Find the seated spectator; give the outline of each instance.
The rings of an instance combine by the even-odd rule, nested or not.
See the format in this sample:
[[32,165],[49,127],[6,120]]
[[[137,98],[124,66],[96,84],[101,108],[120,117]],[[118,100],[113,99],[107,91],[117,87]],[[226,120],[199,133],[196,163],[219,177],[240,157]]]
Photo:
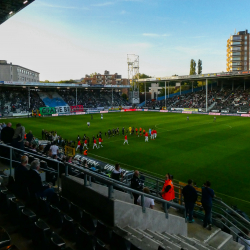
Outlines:
[[194,222],[193,218],[193,214],[194,206],[197,200],[198,196],[197,192],[193,186],[193,182],[190,178],[188,181],[188,185],[187,185],[183,188],[182,193],[184,197],[185,207],[186,211],[186,215],[188,215],[188,217],[187,218],[190,223],[192,223]]
[[9,144],[11,144],[13,136],[14,136],[14,132],[15,132],[13,128],[11,126],[13,125],[10,123],[8,123],[7,126],[2,129],[1,134],[1,139],[4,143]]
[[49,202],[50,200],[54,194],[54,189],[49,186],[43,186],[40,174],[39,172],[40,168],[40,164],[39,160],[34,160],[31,164],[30,170],[28,171],[27,178],[27,183],[29,190],[31,194],[35,194],[39,197],[46,197]]
[[[250,242],[249,235],[249,231],[244,228],[242,229],[243,233],[239,233],[238,236],[239,236],[238,239],[238,243],[243,244],[241,245],[245,246],[245,250],[250,250]],[[247,236],[247,237],[245,236],[246,234]]]
[[[144,197],[144,204],[146,208],[150,208],[153,209],[155,204],[153,199],[146,197]],[[143,191],[144,193],[149,194],[150,194],[150,192],[149,188],[145,187],[144,186]],[[141,195],[137,200],[137,204],[142,206],[141,197]]]
[[28,162],[28,157],[24,155],[24,156],[21,157],[21,164],[16,167],[15,170],[14,178],[15,178],[16,191],[19,196],[23,198],[26,198],[23,196],[25,196],[27,185],[27,181],[26,183],[28,170],[27,166]]
[[59,147],[57,146],[55,142],[53,142],[51,148],[50,146],[50,150],[53,158],[56,154],[57,157],[57,155],[59,151],[58,152]]
[[120,165],[121,164],[117,164],[116,163],[115,168],[112,173],[111,176],[111,178],[115,180],[120,181],[120,177],[122,182],[123,174],[121,170]]
[[31,143],[31,142],[33,139],[33,135],[31,129],[27,135],[26,134],[27,140],[27,141]]
[[44,146],[43,145],[39,145],[38,150],[37,148],[37,152],[42,153],[43,153],[44,149]]

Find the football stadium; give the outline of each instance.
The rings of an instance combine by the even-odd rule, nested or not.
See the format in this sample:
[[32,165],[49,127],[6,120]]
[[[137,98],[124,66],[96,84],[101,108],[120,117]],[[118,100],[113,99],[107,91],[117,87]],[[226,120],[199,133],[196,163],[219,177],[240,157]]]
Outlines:
[[[203,73],[164,77],[151,77],[139,78],[139,56],[127,55],[128,76],[126,80],[116,73],[112,75],[107,69],[103,74],[86,75],[81,81],[58,82],[40,81],[40,73],[0,59],[0,242],[0,250],[36,249],[123,250],[204,250],[208,249],[237,250],[250,249],[250,201],[248,172],[250,144],[250,70],[244,68],[217,73]],[[18,1],[3,0],[0,12],[0,26],[19,12],[26,10],[33,1]],[[238,54],[243,43],[249,45],[250,35],[246,30],[232,36],[232,46],[236,46]]]

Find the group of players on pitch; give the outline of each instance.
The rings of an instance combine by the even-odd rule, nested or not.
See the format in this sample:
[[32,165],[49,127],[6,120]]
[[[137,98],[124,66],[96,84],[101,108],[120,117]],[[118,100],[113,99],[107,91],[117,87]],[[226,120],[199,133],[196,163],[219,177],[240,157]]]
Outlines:
[[[157,136],[157,131],[154,129],[149,128],[149,132],[146,132],[144,128],[143,131],[141,127],[139,130],[139,134],[138,131],[138,130],[139,129],[135,128],[136,129],[129,127],[130,134],[133,135],[135,130],[136,134],[137,136],[138,134],[138,137],[143,135],[145,138],[145,142],[148,142],[148,138],[150,135],[151,140],[155,140],[155,139]],[[124,142],[123,144],[127,143],[128,145],[128,141],[127,134],[125,136]]]

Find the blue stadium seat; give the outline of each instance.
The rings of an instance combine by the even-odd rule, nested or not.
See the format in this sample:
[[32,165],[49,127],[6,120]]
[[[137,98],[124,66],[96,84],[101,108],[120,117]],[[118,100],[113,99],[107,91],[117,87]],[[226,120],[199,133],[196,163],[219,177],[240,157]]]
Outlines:
[[60,200],[58,208],[62,211],[67,214],[68,212],[69,214],[70,208],[70,202],[65,198],[61,196],[60,199]]
[[2,190],[0,193],[0,211],[4,213],[8,212],[9,211],[10,203],[10,199],[15,198],[15,195],[11,192],[9,190],[5,191],[7,190]]
[[96,229],[95,236],[96,237],[102,241],[107,244],[110,244],[111,240],[112,232],[112,230],[110,229],[100,221],[97,221],[97,225]]
[[161,246],[160,247],[159,245],[158,250],[164,250],[166,249]]
[[35,247],[42,250],[44,249],[48,249],[49,247],[49,240],[51,233],[50,227],[43,221],[39,219],[34,224],[34,233],[32,239],[32,241]]
[[66,247],[65,243],[62,238],[60,238],[57,234],[53,232],[51,235],[50,240],[50,248],[48,249],[53,250],[61,250],[65,249],[65,245]]
[[77,206],[75,204],[71,203],[70,207],[69,216],[72,217],[75,221],[80,223],[82,218],[82,213],[81,209]]
[[63,218],[62,231],[63,235],[67,238],[73,241],[76,239],[76,227],[74,222],[72,218],[66,215],[65,214]]
[[14,225],[19,225],[20,223],[22,209],[26,206],[23,203],[15,198],[11,198],[13,199],[10,199],[10,205],[9,214],[10,222]]
[[97,220],[96,220],[89,214],[85,211],[82,211],[82,216],[81,225],[89,231],[91,232],[96,230],[96,228]]
[[50,208],[49,203],[45,198],[44,200],[41,196],[38,200],[38,208],[39,206],[38,212],[37,210],[39,216],[47,216],[49,214]]
[[56,228],[61,228],[63,223],[63,215],[59,209],[55,206],[54,205],[50,205],[50,210],[48,218],[49,222]]
[[107,250],[107,248],[106,248],[104,243],[98,239],[97,238],[96,243],[95,250]]
[[54,193],[54,194],[51,199],[50,202],[50,204],[55,206],[58,207],[59,207],[60,197],[57,193]]
[[34,222],[37,221],[37,217],[35,213],[32,211],[26,208],[25,207],[22,211],[21,216],[21,222],[20,227],[21,233],[25,236],[29,238],[32,238],[34,230]]
[[1,227],[0,228],[0,248],[6,247],[10,246],[11,240],[10,236],[9,235],[5,229]]
[[94,242],[94,237],[84,228],[80,226],[81,227],[78,227],[77,231],[76,244],[76,248],[80,250],[84,249],[89,250],[93,250],[95,245]]

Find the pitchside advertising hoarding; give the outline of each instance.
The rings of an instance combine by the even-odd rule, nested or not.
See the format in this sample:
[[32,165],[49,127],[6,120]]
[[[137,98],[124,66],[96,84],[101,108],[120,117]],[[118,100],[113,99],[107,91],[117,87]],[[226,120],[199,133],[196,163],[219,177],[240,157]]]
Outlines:
[[43,107],[39,108],[40,114],[43,115],[61,114],[75,113],[80,114],[86,114],[82,111],[84,111],[83,105],[77,105],[73,106],[66,106],[48,107]]

